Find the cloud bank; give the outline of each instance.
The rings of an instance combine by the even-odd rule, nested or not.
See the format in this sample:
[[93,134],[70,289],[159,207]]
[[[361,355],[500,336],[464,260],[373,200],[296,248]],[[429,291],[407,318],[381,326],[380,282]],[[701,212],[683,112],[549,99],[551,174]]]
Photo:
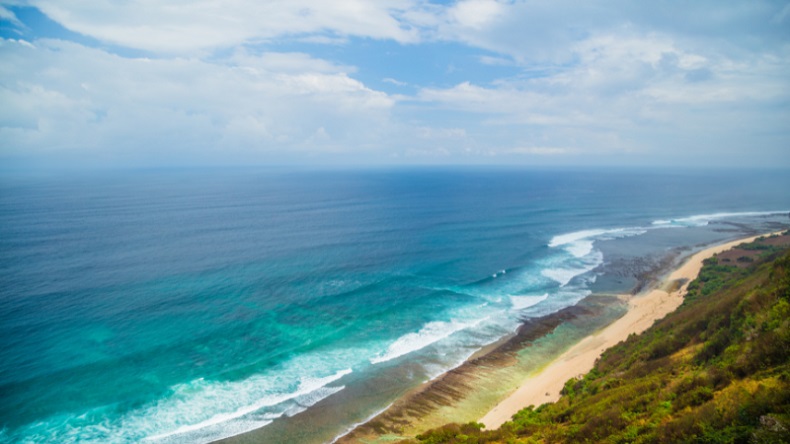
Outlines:
[[[789,166],[790,118],[790,3],[765,1],[736,3],[706,2],[556,2],[473,0],[439,3],[418,0],[266,1],[111,1],[0,1],[0,160],[9,165],[67,164],[80,165],[182,165],[307,163],[481,163],[654,165]],[[403,63],[377,64],[368,54],[380,62],[396,56]],[[32,20],[35,12],[47,20]]]

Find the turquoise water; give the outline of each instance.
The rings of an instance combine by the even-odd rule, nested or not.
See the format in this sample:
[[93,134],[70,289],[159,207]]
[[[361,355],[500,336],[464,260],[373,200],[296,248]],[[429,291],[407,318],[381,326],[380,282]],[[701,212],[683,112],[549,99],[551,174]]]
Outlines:
[[333,405],[334,419],[282,442],[327,442],[393,401],[398,394],[460,363],[477,349],[513,331],[524,317],[544,315],[579,301],[607,279],[602,270],[618,256],[656,255],[678,246],[704,244],[737,237],[752,229],[765,231],[790,224],[790,174],[783,172],[622,171],[481,169],[445,169],[324,171],[255,169],[173,171],[169,170],[47,175],[5,174],[0,184],[0,442],[206,442],[261,428],[274,430]]

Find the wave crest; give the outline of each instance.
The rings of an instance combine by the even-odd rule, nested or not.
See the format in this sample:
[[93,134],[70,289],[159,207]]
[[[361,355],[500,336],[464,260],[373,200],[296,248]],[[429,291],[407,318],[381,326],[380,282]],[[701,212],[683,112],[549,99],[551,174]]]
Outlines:
[[422,327],[418,332],[408,333],[402,336],[390,345],[384,353],[369,360],[372,364],[376,364],[392,360],[404,355],[417,351],[448,337],[454,333],[472,327],[485,319],[482,319],[475,322],[465,323],[459,322],[455,320],[448,322],[437,321],[431,322]]

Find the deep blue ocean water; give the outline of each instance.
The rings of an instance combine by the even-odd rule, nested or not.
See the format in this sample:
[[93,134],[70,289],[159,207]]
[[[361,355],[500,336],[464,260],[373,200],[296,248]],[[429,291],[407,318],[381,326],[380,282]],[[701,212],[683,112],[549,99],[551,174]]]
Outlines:
[[365,385],[389,369],[409,369],[395,388],[380,387],[344,410],[343,421],[305,435],[305,442],[326,442],[393,401],[405,386],[414,386],[459,364],[476,350],[514,331],[522,318],[550,313],[581,300],[605,280],[601,270],[618,244],[635,256],[739,237],[750,229],[765,230],[790,223],[790,173],[777,171],[524,170],[501,168],[321,170],[291,169],[160,170],[46,174],[4,174],[0,182],[0,442],[205,442],[282,422],[350,389]]

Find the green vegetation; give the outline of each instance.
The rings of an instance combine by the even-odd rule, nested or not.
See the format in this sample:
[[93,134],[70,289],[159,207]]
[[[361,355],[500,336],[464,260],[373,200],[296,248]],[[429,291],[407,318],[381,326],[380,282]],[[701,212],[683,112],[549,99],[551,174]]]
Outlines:
[[790,443],[790,266],[790,253],[759,247],[765,251],[745,268],[720,264],[714,259],[708,260],[682,306],[641,335],[635,335],[604,353],[592,371],[583,378],[569,380],[565,385],[562,398],[556,403],[522,410],[498,430],[483,431],[481,424],[451,424],[419,435],[412,443],[553,443],[576,442],[607,443]]

